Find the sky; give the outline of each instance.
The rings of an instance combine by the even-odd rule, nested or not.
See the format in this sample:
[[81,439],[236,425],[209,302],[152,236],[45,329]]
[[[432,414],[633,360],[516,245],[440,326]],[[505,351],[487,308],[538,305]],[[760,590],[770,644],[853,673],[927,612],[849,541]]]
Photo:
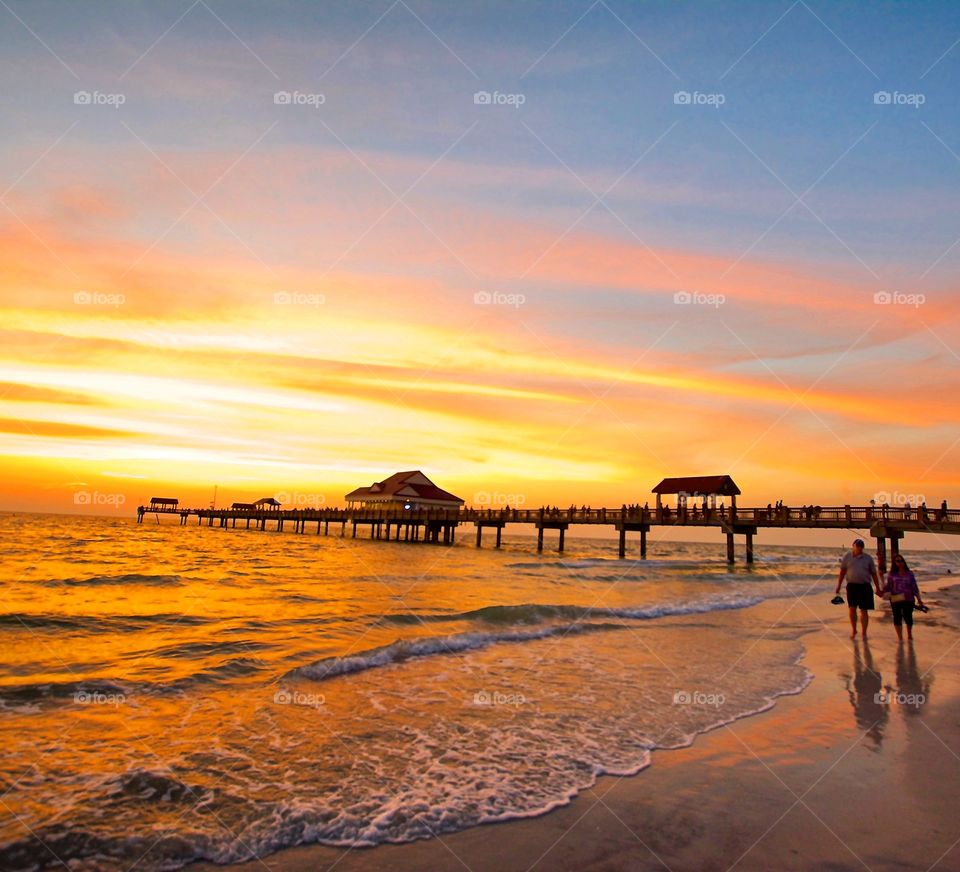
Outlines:
[[340,505],[347,490],[413,468],[475,505],[615,505],[650,500],[650,488],[666,475],[732,474],[747,504],[960,503],[960,287],[960,114],[960,7],[953,3],[713,2],[447,2],[255,3],[214,0],[73,4],[4,0],[0,19],[0,509],[127,514],[155,494],[202,506],[281,493],[287,506]]

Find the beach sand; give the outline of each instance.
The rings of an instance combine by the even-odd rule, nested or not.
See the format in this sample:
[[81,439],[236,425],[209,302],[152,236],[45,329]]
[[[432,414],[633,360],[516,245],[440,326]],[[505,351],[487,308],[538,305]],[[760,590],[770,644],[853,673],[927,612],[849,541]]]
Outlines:
[[[759,625],[777,633],[802,633],[806,652],[803,662],[815,678],[801,694],[779,698],[771,710],[700,735],[690,748],[654,752],[652,766],[632,778],[603,778],[565,807],[539,817],[483,826],[425,841],[351,850],[309,845],[287,849],[258,861],[227,867],[195,863],[191,871],[268,869],[283,872],[378,870],[674,870],[954,870],[960,867],[960,586],[946,588],[927,583],[930,614],[917,617],[914,663],[905,642],[898,669],[898,645],[888,610],[873,613],[869,646],[851,643],[845,608],[830,606],[825,596],[766,601],[751,610]],[[892,687],[890,704],[875,703],[874,694]],[[924,695],[924,702],[914,705],[896,693]]]

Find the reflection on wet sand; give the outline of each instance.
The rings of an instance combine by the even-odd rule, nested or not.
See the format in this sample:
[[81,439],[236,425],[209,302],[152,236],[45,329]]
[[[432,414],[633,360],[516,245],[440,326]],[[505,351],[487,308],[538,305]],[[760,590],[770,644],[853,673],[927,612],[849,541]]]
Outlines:
[[[932,684],[932,677],[931,670],[921,674],[918,668],[915,648],[911,642],[898,646],[896,661],[896,696],[893,700],[903,712],[906,717],[919,714],[923,706],[930,698],[930,688]],[[894,689],[887,687],[888,692]]]
[[889,717],[887,705],[883,702],[884,698],[882,676],[875,664],[869,644],[865,639],[862,652],[860,640],[853,640],[853,675],[843,675],[857,725],[874,744],[877,751],[882,741],[884,728]]

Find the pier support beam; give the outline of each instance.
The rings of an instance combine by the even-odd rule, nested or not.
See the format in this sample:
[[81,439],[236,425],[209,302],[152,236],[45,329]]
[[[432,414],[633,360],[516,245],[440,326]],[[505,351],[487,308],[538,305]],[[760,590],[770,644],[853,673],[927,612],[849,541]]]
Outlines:
[[641,559],[646,559],[647,555],[647,527],[642,527],[640,533],[640,546]]
[[879,521],[871,527],[870,534],[876,539],[877,547],[877,563],[878,571],[882,577],[887,569],[887,551],[886,540],[889,539],[889,556],[891,564],[899,551],[899,541],[904,535],[903,530],[890,527]]
[[538,553],[542,552],[543,548],[543,527],[538,527],[538,534],[537,549]]
[[746,547],[745,545],[746,564],[754,564],[753,534],[747,533],[745,536]]
[[732,565],[735,561],[734,536],[731,532],[726,534],[727,546],[727,562]]
[[478,522],[476,530],[476,547],[479,548],[481,547],[482,535],[482,526]]
[[561,527],[559,531],[558,552],[563,552],[564,548],[565,528]]
[[501,547],[501,543],[502,527],[498,526],[496,529],[496,534],[495,547],[499,549]]
[[619,530],[619,549],[618,553],[620,558],[624,558],[626,551],[626,531],[624,527]]

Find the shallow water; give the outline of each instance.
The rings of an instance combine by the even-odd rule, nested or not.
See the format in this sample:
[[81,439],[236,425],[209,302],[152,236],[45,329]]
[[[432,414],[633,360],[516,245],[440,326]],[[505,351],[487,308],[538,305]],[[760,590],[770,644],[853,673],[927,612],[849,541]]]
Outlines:
[[[8,811],[0,828],[0,868],[53,868],[62,860],[77,869],[175,869],[195,859],[236,861],[302,842],[350,845],[412,840],[489,821],[538,814],[565,802],[604,773],[636,773],[649,763],[651,750],[688,744],[699,732],[768,707],[778,695],[800,691],[808,681],[798,632],[754,625],[749,606],[774,597],[785,600],[833,586],[838,555],[834,550],[765,547],[755,567],[726,567],[722,546],[657,542],[648,561],[617,560],[614,540],[569,539],[566,555],[536,555],[532,539],[507,532],[501,551],[460,542],[453,547],[169,525],[137,526],[130,521],[1,515],[3,604],[0,613],[0,788]],[[931,553],[916,562],[919,571],[939,574],[949,558]]]

